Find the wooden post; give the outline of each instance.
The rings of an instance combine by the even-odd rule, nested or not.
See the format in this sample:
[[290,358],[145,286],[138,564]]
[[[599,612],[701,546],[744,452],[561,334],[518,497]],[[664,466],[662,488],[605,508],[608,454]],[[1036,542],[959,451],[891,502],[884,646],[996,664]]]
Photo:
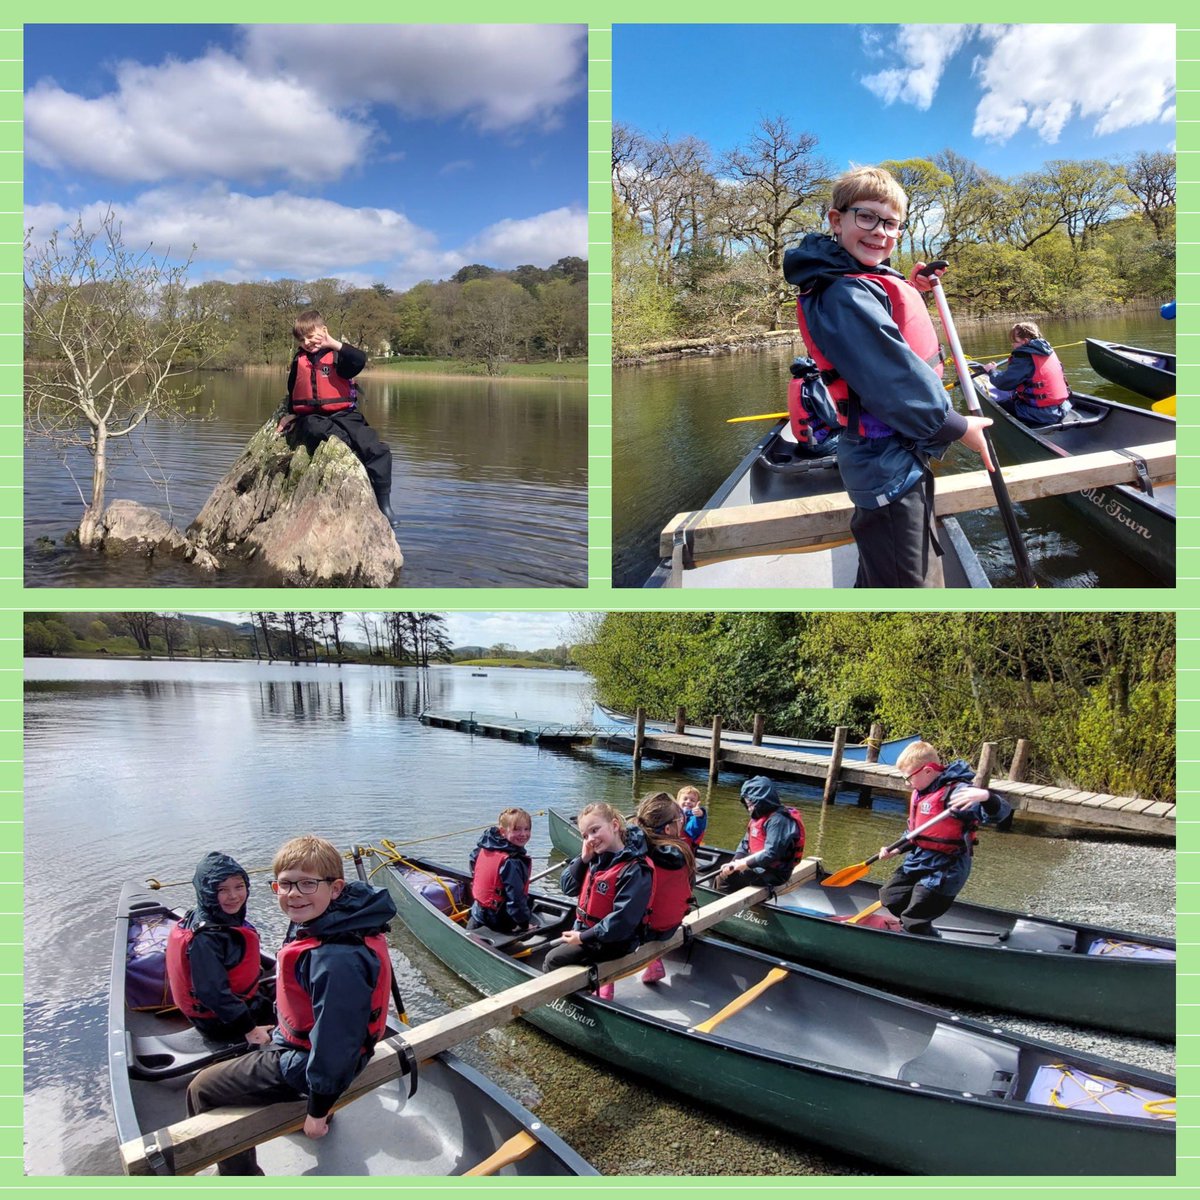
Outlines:
[[1018,738],[1009,771],[1008,778],[1014,782],[1024,782],[1027,777],[1029,750],[1029,741],[1025,738]]
[[[298,1130],[304,1122],[305,1102],[295,1101],[257,1107],[230,1107],[211,1110],[121,1145],[123,1165],[128,1175],[154,1174],[149,1159],[168,1146],[172,1148],[174,1174],[193,1174],[215,1162],[267,1140]],[[419,1063],[511,1020],[525,1012],[588,986],[589,967],[567,966],[533,978],[421,1024],[405,1028],[399,1036]],[[403,1073],[403,1056],[390,1037],[376,1045],[371,1059],[338,1100],[335,1110]],[[750,888],[733,893],[685,917],[683,924],[695,935],[770,897],[769,888]],[[629,956],[597,965],[600,983],[618,978],[685,944],[682,929],[664,942],[649,942]],[[789,881],[774,890],[779,893],[815,877],[817,860],[807,858],[797,865]]]
[[832,803],[836,793],[848,731],[846,726],[838,726],[835,730],[835,737],[832,750],[829,770],[825,780],[822,802],[823,807]]
[[686,722],[686,715],[684,705],[677,706],[674,731],[676,735],[683,735]]
[[645,709],[642,705],[636,708],[636,724],[633,757],[633,763],[635,770],[640,768],[641,764],[645,734]]
[[722,726],[722,718],[718,713],[713,719],[709,766],[709,781],[710,785],[716,782],[718,777]]
[[753,746],[761,746],[764,731],[765,719],[764,714],[760,713],[756,713],[754,717],[752,739]]
[[[873,722],[868,736],[866,758],[866,763],[877,763],[880,755],[884,732],[882,724],[878,722]],[[869,809],[872,805],[873,793],[870,785],[862,785],[859,790],[857,807]]]
[[996,754],[996,742],[985,742],[982,747],[979,763],[974,782],[977,787],[985,788],[989,786],[991,776],[993,772]]

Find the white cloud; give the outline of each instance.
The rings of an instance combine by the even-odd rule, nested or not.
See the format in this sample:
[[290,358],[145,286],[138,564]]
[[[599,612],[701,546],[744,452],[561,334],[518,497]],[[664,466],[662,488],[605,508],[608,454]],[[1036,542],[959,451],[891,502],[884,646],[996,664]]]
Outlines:
[[[971,25],[907,25],[901,27],[894,46],[894,54],[903,62],[901,67],[888,69],[863,78],[862,83],[888,105],[898,101],[912,105],[923,112],[930,108],[947,63],[970,37],[975,27]],[[872,44],[864,39],[864,48],[870,55]]]
[[479,612],[475,613],[447,612],[446,616],[449,636],[455,645],[481,645],[485,647],[502,643],[509,644],[520,650],[531,650],[557,646],[571,641],[571,612]]
[[1049,144],[1057,141],[1067,122],[1076,116],[1091,121],[1093,134],[1102,135],[1138,125],[1174,122],[1175,56],[1174,25],[1024,25],[986,28],[982,34],[991,44],[990,51],[976,60],[975,73],[985,93],[976,110],[973,134],[1002,143],[1027,125]]
[[396,25],[374,26],[352,25],[320,26],[246,26],[242,32],[245,60],[258,71],[289,73],[340,104],[387,103],[411,118],[466,116],[484,130],[506,130],[530,121],[553,122],[557,109],[584,87],[585,26],[577,25]]
[[170,176],[186,179],[215,177],[233,180],[262,180],[277,174],[308,182],[338,177],[360,158],[371,132],[367,124],[338,115],[308,81],[262,75],[222,51],[215,51],[191,62],[169,60],[156,67],[127,61],[116,68],[116,91],[91,99],[66,91],[51,80],[38,81],[25,97],[26,153],[42,166],[83,170],[122,181],[155,182]]
[[523,219],[505,219],[486,228],[463,248],[466,262],[482,262],[504,269],[526,264],[547,266],[566,256],[587,257],[587,215],[582,209],[564,207]]

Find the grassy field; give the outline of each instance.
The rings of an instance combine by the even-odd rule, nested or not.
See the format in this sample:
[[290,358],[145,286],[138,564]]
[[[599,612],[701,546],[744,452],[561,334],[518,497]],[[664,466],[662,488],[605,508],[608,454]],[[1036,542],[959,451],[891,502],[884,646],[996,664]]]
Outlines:
[[[438,359],[418,357],[402,357],[385,360],[373,360],[368,372],[379,372],[449,377],[489,378],[481,365],[468,363],[455,359]],[[502,375],[490,378],[505,379],[571,381],[585,381],[587,377],[587,362],[585,358],[577,358],[562,362],[508,363]]]
[[559,664],[535,659],[493,658],[483,658],[471,660],[460,660],[451,664],[457,667],[465,667],[479,668],[493,667],[497,668],[504,667],[538,669],[561,669]]

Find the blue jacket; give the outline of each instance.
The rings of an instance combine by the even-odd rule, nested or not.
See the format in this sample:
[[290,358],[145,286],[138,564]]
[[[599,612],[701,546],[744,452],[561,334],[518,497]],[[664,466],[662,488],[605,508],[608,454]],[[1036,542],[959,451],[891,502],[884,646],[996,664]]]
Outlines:
[[[1044,357],[1054,353],[1053,349],[1044,339],[1038,338],[1014,348],[1007,365],[989,376],[992,386],[999,391],[1014,392],[1033,377],[1035,370],[1034,355]],[[1063,406],[1039,407],[1027,403],[1018,396],[1014,396],[1013,411],[1018,418],[1031,425],[1049,425],[1059,423],[1065,416]]]
[[196,931],[187,955],[193,990],[201,1003],[215,1014],[213,1018],[197,1018],[192,1021],[202,1033],[234,1039],[254,1029],[256,1021],[246,1003],[232,992],[229,982],[229,970],[242,961],[246,941],[232,928],[247,924],[245,904],[236,914],[225,914],[217,899],[217,887],[231,876],[240,875],[249,889],[248,873],[231,857],[219,852],[210,852],[198,863],[193,880],[196,896],[196,906],[186,912],[180,923],[182,928]]
[[352,880],[319,918],[307,925],[289,927],[288,940],[310,936],[329,940],[300,957],[296,975],[299,984],[312,999],[315,1023],[309,1034],[311,1050],[293,1048],[276,1033],[274,1043],[284,1049],[280,1057],[280,1071],[288,1084],[309,1098],[308,1113],[318,1117],[324,1117],[367,1060],[361,1052],[368,1025],[371,996],[379,975],[380,961],[359,939],[386,930],[397,909],[386,891]]
[[[914,846],[898,869],[898,874],[921,877],[920,883],[931,891],[950,896],[957,895],[969,877],[972,861],[971,852],[954,855]],[[962,811],[948,814],[959,820],[965,827],[980,824],[1001,825],[1012,815],[1011,806],[997,793],[989,793],[989,799]],[[955,759],[934,780],[921,790],[922,795],[936,790],[949,783],[973,786],[974,771],[964,760]],[[954,797],[953,789],[946,798],[947,803]]]
[[619,879],[613,901],[612,912],[586,930],[577,919],[574,928],[582,930],[581,944],[625,945],[630,953],[639,943],[639,933],[651,895],[652,871],[643,859],[647,849],[644,834],[636,826],[627,830],[625,846],[616,854],[607,852],[593,857],[586,865],[581,858],[571,859],[560,878],[560,889],[565,895],[580,896],[588,870],[603,870],[621,861],[629,861],[635,864],[623,871]]
[[878,508],[903,496],[923,479],[929,458],[941,458],[950,443],[961,438],[968,428],[965,418],[954,410],[938,375],[905,342],[896,323],[886,293],[876,283],[847,276],[866,272],[904,277],[890,267],[866,268],[826,234],[811,234],[785,253],[783,271],[787,281],[801,289],[806,322],[820,349],[859,398],[862,408],[895,430],[893,436],[856,440],[840,439],[837,455],[842,480],[852,501],[861,508]]
[[[469,868],[473,874],[480,850],[486,849],[504,852],[507,856],[499,868],[499,877],[504,893],[503,910],[514,928],[523,928],[531,923],[531,915],[526,886],[531,873],[531,860],[523,847],[519,847],[508,841],[494,825],[481,836],[469,859]],[[479,903],[473,903],[471,916],[482,924],[487,924],[490,914]]]

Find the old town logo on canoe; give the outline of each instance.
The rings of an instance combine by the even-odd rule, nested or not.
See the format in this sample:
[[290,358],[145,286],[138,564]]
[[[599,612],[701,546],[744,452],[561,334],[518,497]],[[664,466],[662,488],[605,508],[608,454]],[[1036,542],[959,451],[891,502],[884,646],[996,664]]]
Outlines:
[[589,1027],[595,1027],[596,1021],[575,1005],[560,998],[550,1001],[549,1007],[555,1011],[568,1017],[572,1020]]
[[1080,494],[1086,498],[1108,515],[1113,517],[1119,522],[1148,541],[1153,536],[1147,527],[1133,519],[1132,510],[1110,494],[1098,489],[1083,489]]

